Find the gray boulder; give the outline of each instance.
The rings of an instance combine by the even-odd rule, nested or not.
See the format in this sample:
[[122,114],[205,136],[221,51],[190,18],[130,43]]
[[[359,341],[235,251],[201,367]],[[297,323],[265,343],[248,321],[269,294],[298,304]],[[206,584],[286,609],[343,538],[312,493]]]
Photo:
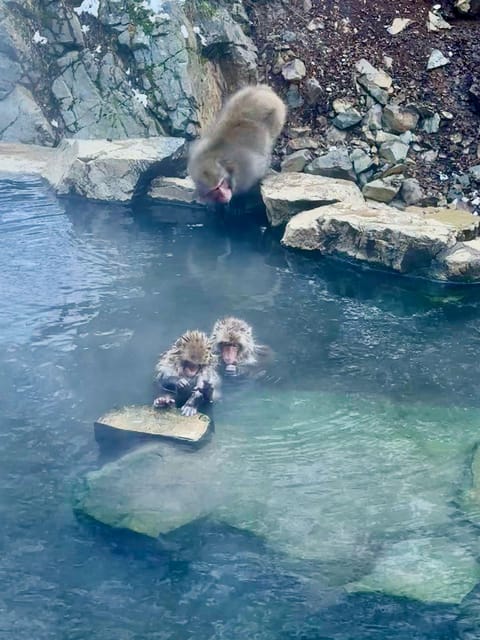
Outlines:
[[63,137],[111,139],[158,136],[166,133],[195,135],[220,107],[223,93],[235,90],[240,85],[257,81],[256,49],[247,33],[248,21],[240,3],[226,2],[200,3],[193,16],[186,14],[184,3],[120,3],[113,0],[100,0],[89,7],[55,0],[28,3],[28,11],[20,0],[0,1],[0,115],[8,127],[2,127],[0,139],[52,145]]
[[414,205],[419,203],[424,197],[424,193],[417,179],[412,178],[408,178],[403,181],[401,187],[400,194],[402,198],[407,205]]
[[[287,224],[282,242],[287,247],[318,251],[322,254],[354,259],[402,273],[407,273],[445,280],[453,279],[460,280],[457,276],[453,277],[453,269],[446,261],[455,247],[460,250],[468,237],[477,235],[480,221],[473,215],[453,210],[409,208],[403,211],[384,206],[354,208],[336,204],[298,213]],[[478,257],[472,255],[470,260],[471,270],[465,277],[465,281],[473,281],[473,273],[478,267]]]
[[266,207],[268,220],[273,227],[284,224],[295,214],[308,208],[312,208],[337,202],[341,202],[349,206],[362,206],[364,199],[359,189],[353,182],[345,180],[328,178],[317,175],[308,175],[304,173],[287,173],[268,175],[263,181],[261,188],[262,197]]
[[74,160],[69,164],[55,186],[59,194],[76,194],[90,199],[106,201],[128,201],[144,188],[148,188],[148,177],[152,178],[155,174],[174,175],[184,163],[184,139],[165,137],[161,138],[118,140],[114,142],[90,140],[65,141],[63,149],[71,157],[73,149]]
[[400,184],[395,178],[391,179],[387,178],[383,179],[379,178],[367,183],[363,188],[362,192],[365,198],[374,200],[379,202],[388,203],[392,201],[398,193],[400,188]]
[[281,164],[281,168],[282,172],[302,172],[307,164],[312,160],[312,156],[311,152],[306,149],[303,149],[286,156]]
[[309,164],[305,168],[305,173],[339,179],[355,181],[356,177],[353,169],[353,165],[347,151],[343,149],[334,149],[323,155],[316,158]]

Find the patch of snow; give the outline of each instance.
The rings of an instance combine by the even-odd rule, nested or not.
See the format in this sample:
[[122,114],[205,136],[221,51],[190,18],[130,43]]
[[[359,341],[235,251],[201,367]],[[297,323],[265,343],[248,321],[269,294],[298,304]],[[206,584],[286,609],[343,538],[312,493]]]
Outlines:
[[84,25],[81,26],[81,29],[84,34],[88,33],[90,31],[90,27],[89,26],[84,24]]
[[163,11],[164,9],[164,0],[144,0],[143,5],[145,9],[153,11],[155,13],[159,13]]
[[58,128],[59,126],[58,121],[57,121],[54,119],[53,118],[50,122],[50,123],[54,128]]
[[189,35],[187,27],[183,24],[182,24],[181,28],[181,32],[184,38],[187,40]]
[[148,99],[147,95],[142,93],[136,89],[134,87],[133,89],[134,99],[136,100],[146,108],[148,104]]
[[74,9],[78,16],[83,13],[87,13],[92,15],[98,19],[99,4],[100,0],[83,0],[80,6]]
[[193,27],[193,32],[198,36],[202,45],[202,46],[206,46],[207,42],[201,31],[200,27],[196,26]]
[[48,43],[48,39],[45,37],[41,36],[38,30],[34,33],[32,40],[33,40],[33,42],[40,44],[46,44]]

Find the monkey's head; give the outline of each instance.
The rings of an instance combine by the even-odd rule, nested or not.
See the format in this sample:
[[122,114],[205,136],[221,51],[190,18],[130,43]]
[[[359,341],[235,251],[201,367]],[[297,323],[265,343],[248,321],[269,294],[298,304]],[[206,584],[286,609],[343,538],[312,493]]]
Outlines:
[[249,364],[255,362],[255,346],[252,329],[245,321],[234,317],[227,317],[216,321],[210,337],[216,353],[220,354],[225,363],[229,364],[234,361],[243,364]]
[[206,202],[227,204],[231,201],[232,195],[231,179],[227,171],[217,161],[214,165],[203,167],[198,178],[195,182],[199,197]]
[[195,330],[193,331],[188,331],[181,336],[176,342],[174,346],[174,356],[182,369],[186,369],[197,372],[202,370],[206,367],[214,365],[215,357],[212,351],[210,339],[205,333]]
[[193,151],[188,167],[188,172],[195,184],[198,196],[203,202],[212,203],[220,203],[225,204],[229,203],[232,197],[233,183],[231,172],[220,162],[215,154],[196,154]]

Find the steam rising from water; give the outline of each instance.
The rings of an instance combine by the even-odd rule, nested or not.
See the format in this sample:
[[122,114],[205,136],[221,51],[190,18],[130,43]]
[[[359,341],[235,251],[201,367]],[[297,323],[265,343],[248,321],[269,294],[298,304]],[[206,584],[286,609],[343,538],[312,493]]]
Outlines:
[[[427,479],[424,466],[405,479],[401,472],[415,461],[408,446],[430,457],[452,446],[444,419],[441,435],[419,409],[415,434],[403,429],[401,406],[453,407],[451,416],[478,407],[477,378],[479,293],[469,290],[433,288],[381,275],[360,273],[325,262],[315,266],[280,250],[267,234],[155,223],[146,212],[55,199],[39,181],[0,182],[0,439],[2,553],[0,558],[2,633],[17,639],[162,637],[187,639],[255,637],[267,640],[326,637],[338,640],[413,638],[457,637],[451,623],[459,611],[375,597],[347,596],[311,579],[311,560],[286,560],[284,554],[304,531],[309,491],[317,502],[330,494],[345,505],[355,489],[365,504],[374,483],[372,471],[396,456],[381,439],[373,454],[368,443],[386,424],[399,429],[405,448],[399,450],[398,475],[388,479],[387,486],[411,487],[417,482],[438,497],[452,469]],[[277,351],[276,386],[268,392],[290,404],[263,406],[265,398],[239,394],[217,408],[217,441],[226,455],[241,449],[246,452],[243,482],[251,484],[252,496],[272,494],[267,521],[253,518],[250,504],[234,511],[241,527],[249,517],[259,534],[262,523],[292,536],[280,553],[257,536],[202,521],[171,535],[159,545],[113,534],[77,522],[71,512],[71,486],[99,463],[92,427],[95,418],[117,405],[150,402],[153,367],[159,353],[187,328],[209,330],[217,317],[234,312],[252,323],[259,339]],[[363,537],[364,529],[352,540],[366,560],[384,538]],[[452,454],[467,471],[467,449],[454,445]],[[330,531],[341,517],[331,510],[320,523]],[[334,401],[322,415],[321,400],[326,392]],[[353,530],[345,527],[335,533],[341,544]],[[420,497],[411,524],[426,509]],[[318,425],[327,429],[323,443],[315,437]],[[384,419],[393,405],[399,413],[393,422]],[[443,518],[449,501],[430,515]],[[466,423],[466,436],[475,430],[475,422]],[[307,414],[316,407],[318,424]],[[377,514],[359,513],[364,520]]]

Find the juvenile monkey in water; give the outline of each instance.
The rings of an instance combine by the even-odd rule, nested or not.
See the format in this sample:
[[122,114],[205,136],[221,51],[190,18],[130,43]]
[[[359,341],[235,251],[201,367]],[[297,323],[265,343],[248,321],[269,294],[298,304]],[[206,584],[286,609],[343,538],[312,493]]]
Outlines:
[[241,89],[230,97],[207,133],[199,140],[193,144],[189,155],[188,172],[196,186],[199,197],[206,202],[215,203],[228,203],[233,196],[247,191],[264,176],[270,166],[272,150],[285,122],[287,110],[285,105],[278,95],[267,85],[256,85]]
[[214,325],[210,338],[213,350],[218,358],[217,370],[223,380],[230,379],[257,379],[265,376],[267,367],[273,362],[273,352],[268,346],[255,343],[252,327],[242,319],[230,316],[217,320]]
[[181,410],[182,415],[188,416],[195,415],[199,408],[215,400],[218,395],[220,380],[215,370],[216,364],[216,357],[212,350],[210,338],[204,333],[196,330],[184,333],[160,358],[156,366],[156,382],[162,394],[154,400],[153,406],[158,409],[175,406]]

